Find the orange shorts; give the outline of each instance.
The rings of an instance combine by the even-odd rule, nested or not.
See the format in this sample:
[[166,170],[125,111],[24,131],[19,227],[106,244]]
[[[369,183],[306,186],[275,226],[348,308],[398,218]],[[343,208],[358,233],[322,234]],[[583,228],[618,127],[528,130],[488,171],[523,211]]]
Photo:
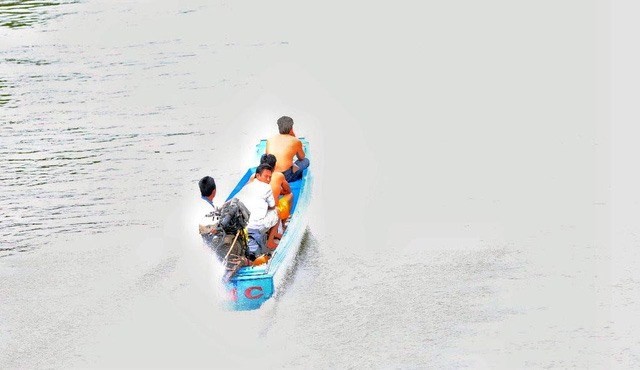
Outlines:
[[290,213],[291,204],[290,203],[291,197],[289,197],[285,196],[280,198],[276,206],[276,208],[278,215],[281,220],[285,220],[289,217]]

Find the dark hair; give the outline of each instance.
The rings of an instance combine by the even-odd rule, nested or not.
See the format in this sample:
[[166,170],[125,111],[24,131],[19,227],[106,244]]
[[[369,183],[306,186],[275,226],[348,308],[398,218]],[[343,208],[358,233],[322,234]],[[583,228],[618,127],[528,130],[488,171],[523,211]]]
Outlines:
[[202,197],[203,196],[207,197],[211,195],[216,188],[215,180],[212,177],[208,176],[204,176],[199,182],[199,186]]
[[291,130],[293,126],[293,119],[287,116],[281,116],[277,121],[278,126],[280,135],[281,134],[288,134]]
[[274,168],[276,168],[275,167],[277,160],[274,154],[264,154],[261,156],[260,163],[261,164],[265,163],[267,164]]
[[261,163],[256,169],[256,174],[262,174],[263,171],[268,170],[272,172],[273,172],[273,167],[266,163]]

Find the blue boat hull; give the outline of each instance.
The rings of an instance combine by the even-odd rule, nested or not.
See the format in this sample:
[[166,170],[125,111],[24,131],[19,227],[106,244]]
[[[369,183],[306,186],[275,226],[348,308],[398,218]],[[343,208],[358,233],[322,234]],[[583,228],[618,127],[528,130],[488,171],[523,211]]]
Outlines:
[[[278,246],[267,264],[254,267],[242,267],[225,285],[226,294],[224,298],[227,308],[234,310],[254,310],[260,308],[262,304],[274,296],[282,286],[286,276],[294,264],[295,258],[299,250],[307,225],[307,212],[311,197],[311,190],[313,179],[309,167],[303,171],[303,179],[290,183],[294,196],[294,200],[291,209],[291,219],[287,228],[284,233]],[[255,171],[255,167],[249,169],[238,183],[227,199],[233,198],[243,187]],[[266,150],[266,140],[262,140],[256,147],[256,152],[258,159]],[[307,156],[309,155],[308,143],[305,139],[301,138]]]

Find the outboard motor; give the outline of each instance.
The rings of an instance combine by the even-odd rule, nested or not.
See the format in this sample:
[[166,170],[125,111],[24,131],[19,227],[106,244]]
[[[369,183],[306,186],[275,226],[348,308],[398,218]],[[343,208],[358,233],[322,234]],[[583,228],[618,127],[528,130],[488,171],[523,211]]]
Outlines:
[[238,230],[242,230],[246,227],[249,220],[250,212],[242,202],[237,198],[232,198],[232,199],[224,203],[220,210],[220,220],[217,227],[226,233],[235,234]]
[[[222,204],[222,207],[206,217],[212,217],[213,222],[206,228],[201,228],[201,233],[206,243],[213,251],[218,259],[225,267],[225,272],[223,280],[227,280],[231,278],[239,268],[250,263],[245,256],[247,248],[247,236],[245,230],[249,220],[250,212],[243,203],[236,198],[234,198]],[[203,231],[208,231],[208,233],[203,233]]]

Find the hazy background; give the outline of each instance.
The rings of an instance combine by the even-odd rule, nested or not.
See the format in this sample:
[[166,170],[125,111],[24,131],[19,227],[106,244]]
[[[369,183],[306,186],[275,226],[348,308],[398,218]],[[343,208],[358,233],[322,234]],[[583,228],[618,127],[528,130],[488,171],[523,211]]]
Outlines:
[[[135,367],[494,368],[628,368],[640,365],[638,306],[638,177],[634,170],[639,73],[635,23],[639,6],[630,1],[491,1],[370,3],[366,2],[117,1],[0,1],[0,364],[4,367]],[[282,115],[294,117],[296,134],[308,137],[315,180],[309,231],[284,293],[258,312],[227,312],[219,310],[211,257],[195,235],[197,180],[206,174],[216,177],[220,203],[252,162],[255,142],[276,132],[275,120]]]

